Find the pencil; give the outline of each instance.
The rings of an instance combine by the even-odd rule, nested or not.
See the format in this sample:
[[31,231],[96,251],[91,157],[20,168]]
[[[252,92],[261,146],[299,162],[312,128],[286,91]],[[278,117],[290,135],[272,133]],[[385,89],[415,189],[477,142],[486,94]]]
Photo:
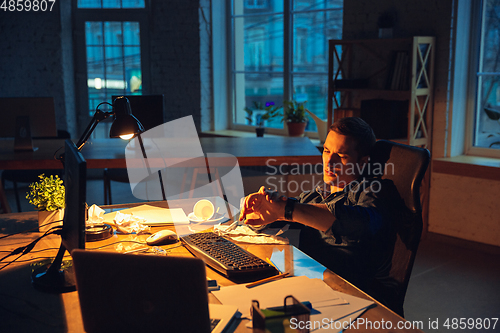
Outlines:
[[251,288],[265,283],[283,278],[284,278],[289,275],[288,271],[287,273],[280,274],[275,276],[273,276],[260,280],[250,283],[246,285],[247,288]]

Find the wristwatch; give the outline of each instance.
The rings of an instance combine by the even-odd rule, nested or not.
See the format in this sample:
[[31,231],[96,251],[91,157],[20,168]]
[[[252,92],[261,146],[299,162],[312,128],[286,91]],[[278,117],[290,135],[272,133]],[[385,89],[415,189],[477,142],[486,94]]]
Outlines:
[[291,197],[288,197],[286,202],[284,216],[285,220],[290,221],[294,220],[293,219],[293,213],[295,205],[299,200],[295,198]]

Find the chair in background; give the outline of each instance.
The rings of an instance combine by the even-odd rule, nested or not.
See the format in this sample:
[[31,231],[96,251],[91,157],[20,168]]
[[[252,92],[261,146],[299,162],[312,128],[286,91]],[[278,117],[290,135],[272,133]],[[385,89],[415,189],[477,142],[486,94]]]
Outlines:
[[[14,194],[15,194],[16,205],[18,212],[22,211],[21,207],[20,198],[18,190],[18,183],[31,183],[39,181],[38,175],[45,174],[45,176],[58,175],[61,179],[63,178],[62,169],[36,169],[34,170],[3,170],[1,177],[2,189],[5,190],[5,181],[9,181],[13,183]],[[45,137],[39,139],[70,139],[70,133],[64,130],[58,130],[57,133],[58,133],[57,137]]]
[[[164,123],[164,95],[126,95],[125,97],[129,100],[132,113],[141,123],[146,131]],[[128,174],[126,169],[111,169],[105,168],[103,174],[104,196],[104,205],[112,204],[111,181],[126,183],[129,182]],[[113,101],[119,96],[112,96],[112,101]]]
[[[404,317],[403,305],[416,254],[422,233],[423,228],[422,209],[420,195],[420,186],[430,161],[430,154],[427,149],[410,146],[380,139],[376,144],[371,159],[371,163],[383,163],[394,166],[385,170],[385,174],[382,178],[389,179],[393,181],[408,210],[396,227],[397,235],[389,277],[396,286],[395,290],[382,292],[382,297],[390,309]],[[380,288],[385,288],[376,284],[368,293],[372,294],[376,299],[380,294]]]

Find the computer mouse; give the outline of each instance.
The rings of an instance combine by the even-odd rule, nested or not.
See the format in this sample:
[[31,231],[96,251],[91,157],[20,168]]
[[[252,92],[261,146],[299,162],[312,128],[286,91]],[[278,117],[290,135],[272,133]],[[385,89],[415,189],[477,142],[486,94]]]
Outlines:
[[164,245],[176,243],[179,240],[177,235],[174,231],[166,229],[163,229],[153,234],[146,239],[146,243],[151,246]]

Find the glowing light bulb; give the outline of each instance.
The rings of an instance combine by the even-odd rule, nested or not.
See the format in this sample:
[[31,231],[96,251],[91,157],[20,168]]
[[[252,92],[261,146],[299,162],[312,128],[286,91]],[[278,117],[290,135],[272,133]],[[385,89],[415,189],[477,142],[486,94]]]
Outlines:
[[133,132],[132,134],[122,135],[119,137],[124,140],[128,140],[132,138],[134,136]]

